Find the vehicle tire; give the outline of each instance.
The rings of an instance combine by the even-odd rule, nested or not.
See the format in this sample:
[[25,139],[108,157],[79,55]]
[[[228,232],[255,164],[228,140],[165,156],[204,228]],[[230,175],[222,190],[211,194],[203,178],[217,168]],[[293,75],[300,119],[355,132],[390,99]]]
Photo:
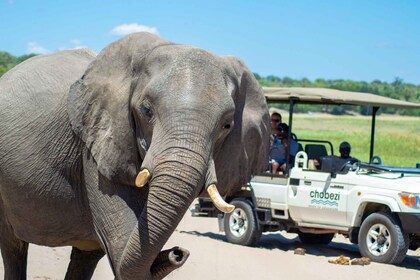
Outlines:
[[256,244],[261,236],[262,231],[260,226],[254,214],[254,212],[250,204],[247,200],[243,199],[234,199],[229,203],[235,206],[235,210],[231,213],[225,214],[224,219],[224,225],[226,237],[230,243],[248,246],[252,246]]
[[399,264],[404,260],[409,246],[409,236],[403,230],[397,217],[391,214],[382,212],[380,213],[374,213],[369,215],[362,223],[359,233],[359,249],[362,256],[370,258],[372,261],[376,262],[394,264]]
[[298,234],[299,238],[303,244],[322,244],[326,245],[330,243],[334,237],[335,234],[334,233],[322,234],[318,234],[306,233],[299,231]]

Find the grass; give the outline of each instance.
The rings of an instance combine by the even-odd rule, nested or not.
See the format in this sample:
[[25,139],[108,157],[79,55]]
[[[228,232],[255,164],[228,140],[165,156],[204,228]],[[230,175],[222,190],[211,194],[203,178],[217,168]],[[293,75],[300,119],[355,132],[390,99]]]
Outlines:
[[[365,162],[369,161],[370,138],[371,128],[371,117],[357,116],[336,116],[321,114],[294,114],[293,120],[293,131],[299,138],[306,139],[310,139],[327,140],[331,141],[334,147],[334,154],[338,155],[338,149],[339,145],[342,141],[346,141],[350,143],[352,147],[351,155]],[[408,117],[389,115],[379,115],[376,119],[376,126],[374,155],[379,155],[382,159],[382,164],[401,167],[415,167],[416,163],[420,163],[420,117]],[[287,113],[283,114],[283,121],[287,122]]]

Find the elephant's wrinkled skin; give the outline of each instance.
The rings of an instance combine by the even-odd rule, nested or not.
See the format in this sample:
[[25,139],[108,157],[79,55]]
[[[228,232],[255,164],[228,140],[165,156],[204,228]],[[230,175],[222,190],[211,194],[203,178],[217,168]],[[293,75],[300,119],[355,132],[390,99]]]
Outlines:
[[[160,252],[195,197],[205,194],[206,187],[215,183],[222,197],[237,190],[265,165],[268,146],[269,121],[266,103],[260,87],[252,74],[241,61],[232,57],[219,57],[191,46],[177,45],[147,33],[136,33],[125,37],[104,49],[98,56],[87,50],[72,50],[36,57],[22,63],[0,78],[0,241],[6,279],[26,279],[26,265],[28,242],[48,246],[74,246],[66,279],[90,279],[99,259],[106,253],[117,279],[160,279],[185,262],[189,252],[178,247]],[[135,187],[137,173],[147,169],[151,176],[143,176],[144,188]]]

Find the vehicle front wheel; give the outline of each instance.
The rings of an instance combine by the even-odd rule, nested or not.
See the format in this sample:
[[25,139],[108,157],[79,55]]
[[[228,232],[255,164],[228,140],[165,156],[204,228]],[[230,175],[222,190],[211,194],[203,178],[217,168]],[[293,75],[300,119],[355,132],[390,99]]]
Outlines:
[[262,231],[254,214],[254,212],[249,202],[244,199],[235,199],[229,203],[235,206],[234,211],[224,215],[224,224],[225,232],[227,240],[231,243],[248,246],[251,246],[256,244],[261,236]]
[[409,236],[403,230],[398,220],[394,215],[386,213],[373,213],[364,220],[359,231],[359,247],[361,255],[369,258],[373,261],[382,263],[399,264],[404,260],[409,246]]
[[318,234],[306,233],[299,231],[298,233],[299,239],[300,239],[302,243],[309,244],[322,244],[326,245],[330,243],[332,240],[334,236],[334,233],[322,234]]

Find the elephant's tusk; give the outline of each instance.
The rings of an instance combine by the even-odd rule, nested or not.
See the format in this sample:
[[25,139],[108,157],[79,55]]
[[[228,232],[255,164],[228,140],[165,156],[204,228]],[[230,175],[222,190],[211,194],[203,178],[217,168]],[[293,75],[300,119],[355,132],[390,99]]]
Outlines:
[[147,184],[150,177],[150,173],[147,169],[143,169],[137,176],[135,181],[135,185],[140,188]]
[[225,213],[231,213],[235,208],[236,207],[232,205],[225,202],[223,198],[220,195],[215,184],[211,184],[211,185],[207,187],[207,191],[213,203],[216,207],[216,208]]

